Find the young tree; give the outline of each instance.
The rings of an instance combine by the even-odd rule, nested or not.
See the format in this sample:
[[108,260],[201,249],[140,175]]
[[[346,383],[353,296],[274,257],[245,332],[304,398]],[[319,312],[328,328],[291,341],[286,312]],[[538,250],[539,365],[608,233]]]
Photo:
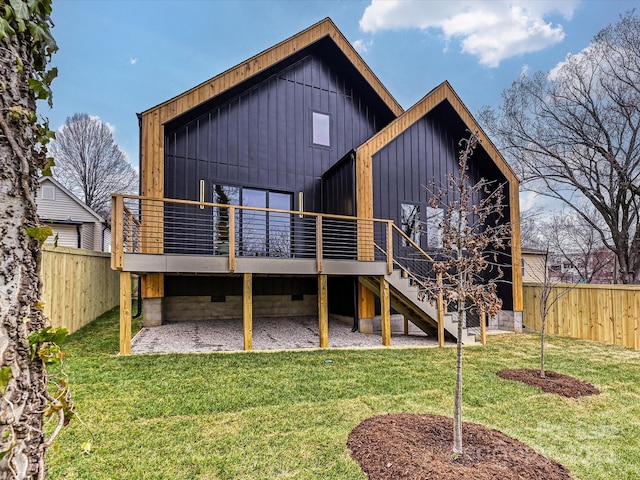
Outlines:
[[125,153],[116,145],[111,128],[96,117],[83,113],[77,113],[67,118],[65,124],[58,129],[55,140],[51,144],[50,151],[55,160],[54,177],[94,210],[105,217],[109,216],[112,193],[137,193],[138,175],[129,162]]
[[483,178],[473,184],[468,176],[469,160],[479,141],[474,133],[469,138],[461,140],[461,152],[459,156],[459,169],[457,174],[449,174],[447,191],[441,190],[432,196],[429,203],[433,209],[443,208],[445,213],[441,218],[442,248],[439,252],[434,266],[437,278],[427,285],[432,296],[442,294],[446,303],[456,305],[458,332],[456,366],[456,384],[454,402],[454,454],[463,454],[462,429],[462,390],[463,386],[462,369],[463,362],[462,339],[466,313],[472,309],[477,309],[488,315],[496,315],[503,304],[497,295],[497,283],[503,275],[500,265],[500,255],[504,254],[510,237],[510,225],[503,217],[504,201],[503,185],[495,185]]
[[[602,30],[588,47],[578,54],[570,56],[549,73],[538,73],[531,77],[522,76],[503,92],[503,104],[497,112],[487,107],[480,115],[492,137],[498,141],[502,152],[510,156],[520,168],[522,178],[528,189],[562,202],[596,230],[605,246],[616,253],[621,281],[625,283],[640,283],[640,111],[640,18],[632,11],[623,16],[617,23]],[[579,198],[586,200],[598,212],[595,218],[582,208]]]
[[51,135],[46,122],[39,123],[36,116],[36,98],[51,101],[50,84],[56,74],[55,69],[47,70],[47,63],[57,47],[50,33],[51,0],[13,0],[0,4],[0,160],[2,164],[0,171],[0,464],[0,479],[23,479],[46,478],[44,454],[52,439],[45,439],[42,416],[55,411],[61,425],[65,420],[56,412],[63,412],[64,406],[47,391],[46,352],[53,353],[52,344],[43,342],[51,330],[45,328],[45,320],[40,302],[41,285],[38,275],[40,256],[40,244],[46,236],[48,227],[39,227],[35,199],[39,173],[48,171],[52,164],[46,153],[46,145]]

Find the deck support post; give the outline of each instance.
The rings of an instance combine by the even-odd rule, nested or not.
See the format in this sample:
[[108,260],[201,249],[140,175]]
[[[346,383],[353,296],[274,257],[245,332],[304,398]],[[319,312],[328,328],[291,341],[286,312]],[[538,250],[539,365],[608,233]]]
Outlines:
[[486,323],[486,314],[484,310],[481,310],[480,315],[481,340],[482,346],[486,345],[487,338]]
[[381,315],[382,343],[385,346],[391,346],[391,335],[390,308],[391,310],[390,301],[390,296],[389,283],[383,275],[380,279],[380,293]]
[[252,319],[253,315],[252,306],[252,273],[243,273],[243,326],[244,350],[252,350]]
[[442,273],[437,273],[437,285],[438,289],[437,298],[437,306],[438,336],[438,343],[439,347],[444,347],[445,340],[444,329],[444,302],[442,290]]
[[131,280],[131,276],[130,272],[120,272],[120,355],[131,355],[131,330],[132,318],[131,299],[132,295]]
[[327,279],[327,274],[318,274],[318,309],[319,331],[320,348],[328,348],[328,302]]

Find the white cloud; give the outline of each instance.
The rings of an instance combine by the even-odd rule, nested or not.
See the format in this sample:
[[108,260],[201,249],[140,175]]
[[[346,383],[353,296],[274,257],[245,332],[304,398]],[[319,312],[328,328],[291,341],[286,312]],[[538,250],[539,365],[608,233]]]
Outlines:
[[454,38],[459,40],[463,51],[476,56],[481,64],[491,67],[497,67],[502,60],[524,53],[538,51],[563,40],[565,34],[561,25],[554,25],[545,20],[545,16],[554,13],[562,14],[566,20],[570,18],[577,5],[577,0],[560,1],[538,0],[516,1],[504,0],[463,0],[455,2],[438,0],[427,2],[416,0],[372,0],[371,4],[366,8],[360,21],[361,31],[372,33],[382,30],[393,30],[413,28],[424,30],[437,29],[443,33],[445,44]]
[[138,60],[137,58],[130,58],[129,63],[131,64],[129,65],[135,66],[137,64]]
[[353,43],[353,47],[361,54],[363,54],[369,51],[373,44],[372,40],[368,41],[361,39],[359,39],[354,42]]

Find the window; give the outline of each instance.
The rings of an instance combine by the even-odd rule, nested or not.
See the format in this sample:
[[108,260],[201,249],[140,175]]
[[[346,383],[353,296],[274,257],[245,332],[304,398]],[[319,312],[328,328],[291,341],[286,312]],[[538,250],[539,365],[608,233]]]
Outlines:
[[43,200],[55,200],[55,187],[53,186],[42,186],[41,189],[41,195]]
[[312,112],[312,143],[315,145],[330,147],[330,115],[317,112]]
[[[290,214],[255,210],[236,210],[236,221],[237,247],[241,256],[248,256],[291,257],[291,223]],[[283,210],[291,210],[292,194],[250,188],[234,187],[218,185],[214,185],[214,203]],[[229,229],[228,208],[217,207],[214,211],[216,253],[223,255],[228,255]]]
[[[420,245],[420,205],[404,204],[401,204],[401,216],[402,230],[408,238],[409,237],[416,244]],[[403,245],[406,246],[409,242],[405,239],[403,239]]]

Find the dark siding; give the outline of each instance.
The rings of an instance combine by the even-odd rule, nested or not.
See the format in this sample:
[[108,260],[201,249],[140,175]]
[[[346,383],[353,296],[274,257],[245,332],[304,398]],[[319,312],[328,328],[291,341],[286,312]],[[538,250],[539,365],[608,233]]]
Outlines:
[[355,154],[351,151],[337,163],[327,172],[322,176],[322,211],[326,213],[351,216],[355,215],[356,210],[355,199]]
[[[421,204],[423,221],[430,196],[429,189],[433,192],[446,188],[448,174],[457,174],[458,167],[459,141],[468,136],[468,131],[448,102],[444,102],[407,129],[395,139],[374,155],[373,162],[374,217],[393,219],[397,226],[401,226],[401,203]],[[506,180],[480,146],[474,152],[468,173],[470,183],[474,184],[482,178],[494,179],[502,183]],[[499,294],[503,300],[503,309],[511,309],[512,303],[510,258],[507,251],[500,261],[505,267],[505,282],[499,286]],[[508,209],[505,209],[506,218],[508,222]],[[508,198],[508,192],[505,192],[505,202]]]
[[[256,187],[294,193],[297,209],[297,192],[304,191],[306,211],[321,211],[321,175],[348,152],[362,143],[390,120],[388,112],[376,112],[376,107],[359,93],[348,77],[321,56],[309,55],[221,104],[183,125],[169,125],[166,138],[165,197],[197,200],[198,181],[205,178],[208,189],[212,182]],[[331,147],[312,146],[311,117],[312,110],[330,114]],[[206,196],[211,200],[211,191]]]
[[[166,275],[165,280],[165,296],[215,296],[242,295],[243,277],[191,276],[176,276]],[[317,295],[317,279],[313,277],[262,277],[254,276],[253,281],[253,295],[257,296],[268,295]],[[240,317],[242,312],[238,312]]]

